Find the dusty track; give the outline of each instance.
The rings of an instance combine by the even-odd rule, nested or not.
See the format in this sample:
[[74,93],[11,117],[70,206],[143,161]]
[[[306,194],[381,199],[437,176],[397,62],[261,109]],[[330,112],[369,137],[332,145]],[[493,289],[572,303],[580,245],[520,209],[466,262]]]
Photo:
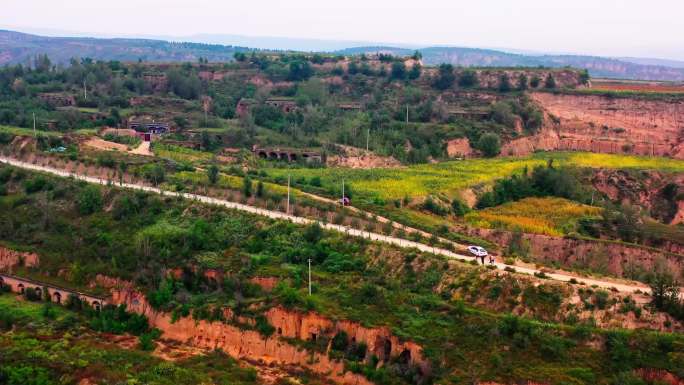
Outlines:
[[150,149],[151,145],[151,142],[147,141],[142,141],[138,147],[129,151],[128,152],[132,154],[148,156],[154,156]]
[[[350,236],[365,238],[371,240],[408,248],[413,248],[426,252],[468,262],[473,260],[472,257],[420,243],[334,224],[324,223],[306,218],[289,215],[281,212],[263,209],[238,203],[196,194],[166,191],[158,188],[136,184],[125,183],[117,185],[122,188],[138,190],[174,197],[179,197],[238,210],[275,219],[284,220],[299,224],[309,224],[317,222],[325,229],[344,233]],[[585,283],[590,286],[594,285],[606,289],[611,289],[630,294],[638,291],[649,293],[650,289],[642,284],[590,278],[558,273],[546,273],[545,275],[550,279],[563,282],[567,282],[573,279]],[[103,185],[107,185],[112,182],[104,179],[75,174],[54,168],[36,165],[5,157],[0,157],[0,162],[25,169],[43,172],[63,177],[70,177],[90,183]],[[542,270],[526,267],[515,266],[515,272],[531,275],[539,274]],[[498,269],[504,269],[509,266],[499,262],[492,264]]]

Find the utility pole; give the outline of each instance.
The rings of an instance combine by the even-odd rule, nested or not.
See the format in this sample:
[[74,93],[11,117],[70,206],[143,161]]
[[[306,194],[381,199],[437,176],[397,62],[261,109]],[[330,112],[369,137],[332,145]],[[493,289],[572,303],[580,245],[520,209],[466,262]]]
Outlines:
[[86,81],[85,78],[83,82],[84,92],[84,99],[87,100],[87,90]]
[[287,193],[287,199],[286,210],[286,214],[289,215],[290,208],[289,210],[290,204],[290,176],[288,173],[288,181],[287,188],[288,186]]
[[342,179],[342,198],[341,202],[344,207],[345,204],[345,190],[344,179]]
[[370,127],[367,132],[366,150],[368,153],[369,151],[369,141],[370,131]]
[[33,112],[33,124],[34,138],[37,138],[36,127],[36,121],[35,112]]
[[309,283],[308,287],[309,295],[310,297],[312,293],[312,289],[311,272],[311,259],[308,259],[308,273]]

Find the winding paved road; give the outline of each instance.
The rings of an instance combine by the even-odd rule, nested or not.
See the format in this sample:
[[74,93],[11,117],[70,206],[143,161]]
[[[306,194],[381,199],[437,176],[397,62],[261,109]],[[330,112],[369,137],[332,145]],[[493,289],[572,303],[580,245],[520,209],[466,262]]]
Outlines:
[[[123,188],[145,191],[173,197],[180,197],[205,203],[222,206],[275,219],[286,220],[299,224],[309,224],[317,222],[324,228],[353,236],[408,248],[414,248],[418,250],[468,262],[473,260],[473,257],[460,254],[451,251],[412,241],[376,233],[356,229],[345,226],[321,222],[306,218],[294,216],[277,211],[263,209],[243,204],[196,194],[167,191],[154,187],[128,183],[116,184]],[[548,278],[566,283],[572,279],[583,282],[590,286],[594,285],[606,289],[615,289],[624,293],[633,293],[637,291],[649,293],[650,289],[646,286],[641,284],[621,283],[605,280],[555,273],[545,273]],[[63,177],[70,177],[90,183],[103,185],[107,185],[111,182],[105,179],[76,174],[49,167],[37,165],[2,156],[0,156],[0,162],[25,169],[43,172]],[[530,275],[539,274],[541,270],[518,266],[514,266],[516,272]],[[499,269],[505,269],[508,265],[497,262],[493,266]]]

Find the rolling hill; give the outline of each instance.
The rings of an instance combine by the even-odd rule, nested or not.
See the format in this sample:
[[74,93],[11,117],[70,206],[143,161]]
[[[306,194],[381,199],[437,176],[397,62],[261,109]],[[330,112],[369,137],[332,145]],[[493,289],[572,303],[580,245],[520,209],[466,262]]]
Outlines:
[[[149,39],[125,38],[51,37],[47,37],[4,30],[0,30],[0,65],[22,63],[29,63],[32,58],[39,54],[47,54],[53,62],[64,64],[74,57],[88,57],[99,60],[170,62],[196,61],[200,56],[214,62],[232,60],[234,52],[251,50],[251,48],[229,45],[183,42]],[[669,62],[643,59],[621,59],[576,55],[527,55],[511,53],[498,50],[455,47],[428,47],[420,49],[425,63],[431,65],[449,63],[459,66],[488,67],[515,67],[519,66],[572,67],[587,69],[593,77],[663,81],[684,81],[684,68],[654,64]],[[397,55],[410,55],[415,50],[388,46],[368,46],[342,49],[333,52],[337,54],[354,54],[378,52],[385,52]]]
[[47,54],[53,62],[65,64],[72,58],[88,57],[99,60],[136,61],[140,59],[149,62],[164,62],[195,61],[200,57],[206,58],[212,61],[228,61],[232,59],[235,52],[249,50],[246,48],[211,44],[163,41],[164,40],[116,38],[112,39],[75,37],[46,37],[4,30],[0,32],[0,65],[22,63],[27,63],[38,54]]
[[[450,63],[457,66],[476,67],[507,67],[528,66],[563,67],[567,66],[587,69],[593,77],[599,77],[625,79],[634,79],[660,81],[684,81],[684,68],[650,64],[646,61],[639,63],[637,59],[623,60],[601,57],[577,55],[525,55],[487,49],[451,47],[427,47],[419,50],[426,64],[433,65],[444,63]],[[377,46],[375,47],[358,47],[337,51],[341,54],[355,54],[381,52],[390,53],[396,55],[411,55],[414,50],[385,46]]]

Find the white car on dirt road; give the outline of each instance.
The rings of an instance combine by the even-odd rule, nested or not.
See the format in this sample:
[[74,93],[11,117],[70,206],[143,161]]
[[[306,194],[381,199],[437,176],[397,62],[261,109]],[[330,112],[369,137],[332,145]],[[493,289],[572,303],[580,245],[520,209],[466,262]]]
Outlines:
[[467,250],[472,254],[477,257],[484,257],[488,256],[488,252],[483,248],[479,246],[472,245],[467,247]]

